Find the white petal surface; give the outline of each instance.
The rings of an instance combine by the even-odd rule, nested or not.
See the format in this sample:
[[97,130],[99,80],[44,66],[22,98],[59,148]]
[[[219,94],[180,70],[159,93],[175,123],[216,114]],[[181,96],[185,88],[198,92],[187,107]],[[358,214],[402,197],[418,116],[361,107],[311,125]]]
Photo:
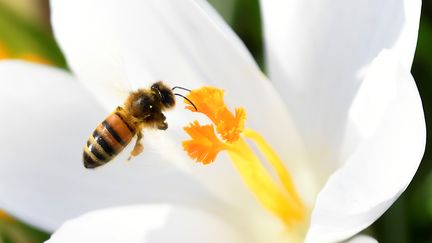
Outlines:
[[[73,1],[61,0],[54,0],[51,5],[53,26],[58,40],[64,51],[71,67],[78,78],[86,84],[109,109],[118,103],[106,89],[111,89],[116,86],[115,80],[127,80],[132,87],[148,87],[151,82],[161,79],[173,86],[178,85],[190,88],[196,88],[205,84],[212,85],[225,89],[227,99],[232,106],[245,106],[248,118],[247,125],[256,129],[264,135],[292,168],[303,166],[306,159],[296,131],[283,103],[271,85],[262,74],[244,46],[206,1],[179,0],[126,0],[110,1],[96,0],[92,1],[82,0]],[[237,203],[239,197],[251,198],[234,172],[230,172],[232,166],[223,160],[217,165],[198,170],[198,176],[225,199]],[[180,128],[196,118],[189,113],[183,114],[172,112],[167,115],[170,126],[169,133],[179,138],[185,138],[184,132]],[[305,174],[299,171],[295,175],[300,178]],[[224,183],[220,182],[221,175],[225,178]]]
[[[97,170],[87,170],[82,165],[82,150],[89,135],[107,114],[94,100],[68,73],[54,68],[19,62],[0,62],[0,77],[2,77],[2,87],[0,91],[0,101],[3,117],[0,128],[0,168],[0,207],[27,222],[47,230],[53,230],[67,219],[98,208],[118,205],[142,203],[173,202],[205,206],[210,206],[208,193],[192,178],[179,171],[148,146],[139,159],[126,163],[127,152],[122,153],[118,159]],[[211,203],[217,203],[216,200],[211,199]],[[171,150],[171,156],[175,155]]]
[[364,77],[365,69],[383,48],[391,49],[406,69],[410,71],[416,44],[421,4],[421,0],[388,0],[382,1],[368,0],[364,1],[346,0],[289,0],[283,1],[261,0],[266,48],[266,56],[270,77],[280,92],[305,137],[308,148],[317,163],[323,165],[319,170],[331,172],[336,167],[328,167],[332,163],[337,167],[339,147],[342,139],[349,106],[357,91],[360,82]]
[[347,243],[377,243],[379,242],[375,239],[369,236],[365,235],[360,235],[353,237],[354,238],[348,240]]
[[367,227],[386,211],[405,189],[409,184],[417,169],[423,155],[425,144],[425,122],[420,98],[414,81],[409,71],[402,64],[398,62],[397,57],[388,51],[384,51],[373,63],[355,99],[350,111],[350,120],[353,126],[357,127],[359,135],[363,137],[361,145],[353,152],[344,166],[333,174],[318,196],[316,204],[312,214],[311,224],[308,235],[309,242],[314,242],[318,239],[329,241],[337,241],[349,237]]
[[218,242],[235,243],[242,242],[237,234],[229,224],[211,213],[191,208],[159,204],[161,205],[135,206],[113,208],[96,211],[83,215],[67,222],[57,231],[52,236],[46,243],[74,243],[78,242],[83,243],[89,242],[120,243],[160,243],[167,242],[190,243],[199,243],[203,242],[214,243]]

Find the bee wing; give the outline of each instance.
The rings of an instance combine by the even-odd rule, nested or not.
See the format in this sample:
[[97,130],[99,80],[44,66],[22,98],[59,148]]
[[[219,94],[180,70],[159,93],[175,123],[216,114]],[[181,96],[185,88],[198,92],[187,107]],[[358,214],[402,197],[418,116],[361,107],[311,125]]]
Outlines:
[[[126,68],[121,56],[110,53],[103,56],[103,63],[92,64],[92,70],[87,69],[86,72],[78,72],[77,75],[79,79],[95,96],[97,100],[101,103],[103,107],[110,111],[123,104],[129,93],[132,89],[127,72]],[[77,70],[82,69],[82,66],[76,68]],[[75,69],[73,65],[71,69]],[[101,73],[107,73],[102,75]]]
[[[53,11],[53,26],[60,45],[61,44],[69,66],[78,79],[96,98],[105,108],[111,111],[123,103],[131,89],[130,79],[125,61],[126,59],[122,50],[120,41],[118,36],[112,34],[112,27],[117,24],[114,22],[110,22],[112,18],[96,19],[93,23],[83,22],[83,19],[75,18],[76,21],[72,23],[65,21],[64,14],[69,14],[75,11],[63,12],[60,18],[57,11]],[[72,0],[68,5],[71,9],[77,8],[79,4],[75,4]],[[86,41],[92,35],[92,41]],[[85,12],[90,9],[79,9]],[[87,28],[81,28],[84,24]]]

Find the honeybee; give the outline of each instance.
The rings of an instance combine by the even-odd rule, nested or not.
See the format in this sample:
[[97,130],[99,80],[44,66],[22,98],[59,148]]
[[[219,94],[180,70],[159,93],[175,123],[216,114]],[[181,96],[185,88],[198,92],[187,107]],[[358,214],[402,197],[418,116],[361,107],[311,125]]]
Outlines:
[[196,108],[192,102],[184,96],[173,92],[174,89],[178,88],[189,91],[190,90],[177,86],[173,87],[172,89],[161,81],[159,81],[151,85],[150,89],[139,89],[134,92],[130,92],[125,102],[123,107],[118,107],[101,123],[96,128],[88,139],[83,154],[83,161],[85,168],[92,169],[103,165],[109,162],[127,146],[135,135],[137,136],[136,142],[129,158],[139,155],[144,150],[141,141],[143,137],[142,129],[147,128],[165,130],[169,127],[165,116],[162,112],[170,109],[175,106],[175,95],[183,97]]

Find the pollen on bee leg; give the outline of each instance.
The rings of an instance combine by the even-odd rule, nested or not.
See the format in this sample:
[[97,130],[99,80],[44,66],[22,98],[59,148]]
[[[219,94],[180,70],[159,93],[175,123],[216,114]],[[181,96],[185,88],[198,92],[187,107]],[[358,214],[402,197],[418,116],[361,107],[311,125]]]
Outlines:
[[143,152],[144,147],[141,142],[143,135],[141,131],[140,130],[137,134],[137,139],[133,149],[131,152],[129,158],[128,156],[128,161],[130,161],[132,157],[136,157],[137,156]]
[[134,147],[130,154],[130,159],[132,156],[135,157],[142,153],[144,148],[144,146],[140,143],[136,143]]

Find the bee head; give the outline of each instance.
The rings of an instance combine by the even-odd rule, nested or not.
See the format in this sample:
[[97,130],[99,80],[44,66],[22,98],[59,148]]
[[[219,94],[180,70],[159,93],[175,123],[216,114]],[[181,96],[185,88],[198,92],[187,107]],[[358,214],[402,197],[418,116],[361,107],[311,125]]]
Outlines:
[[159,99],[162,105],[163,110],[164,109],[168,109],[171,108],[175,106],[175,99],[174,94],[171,89],[167,86],[161,81],[158,81],[151,86],[151,89]]

